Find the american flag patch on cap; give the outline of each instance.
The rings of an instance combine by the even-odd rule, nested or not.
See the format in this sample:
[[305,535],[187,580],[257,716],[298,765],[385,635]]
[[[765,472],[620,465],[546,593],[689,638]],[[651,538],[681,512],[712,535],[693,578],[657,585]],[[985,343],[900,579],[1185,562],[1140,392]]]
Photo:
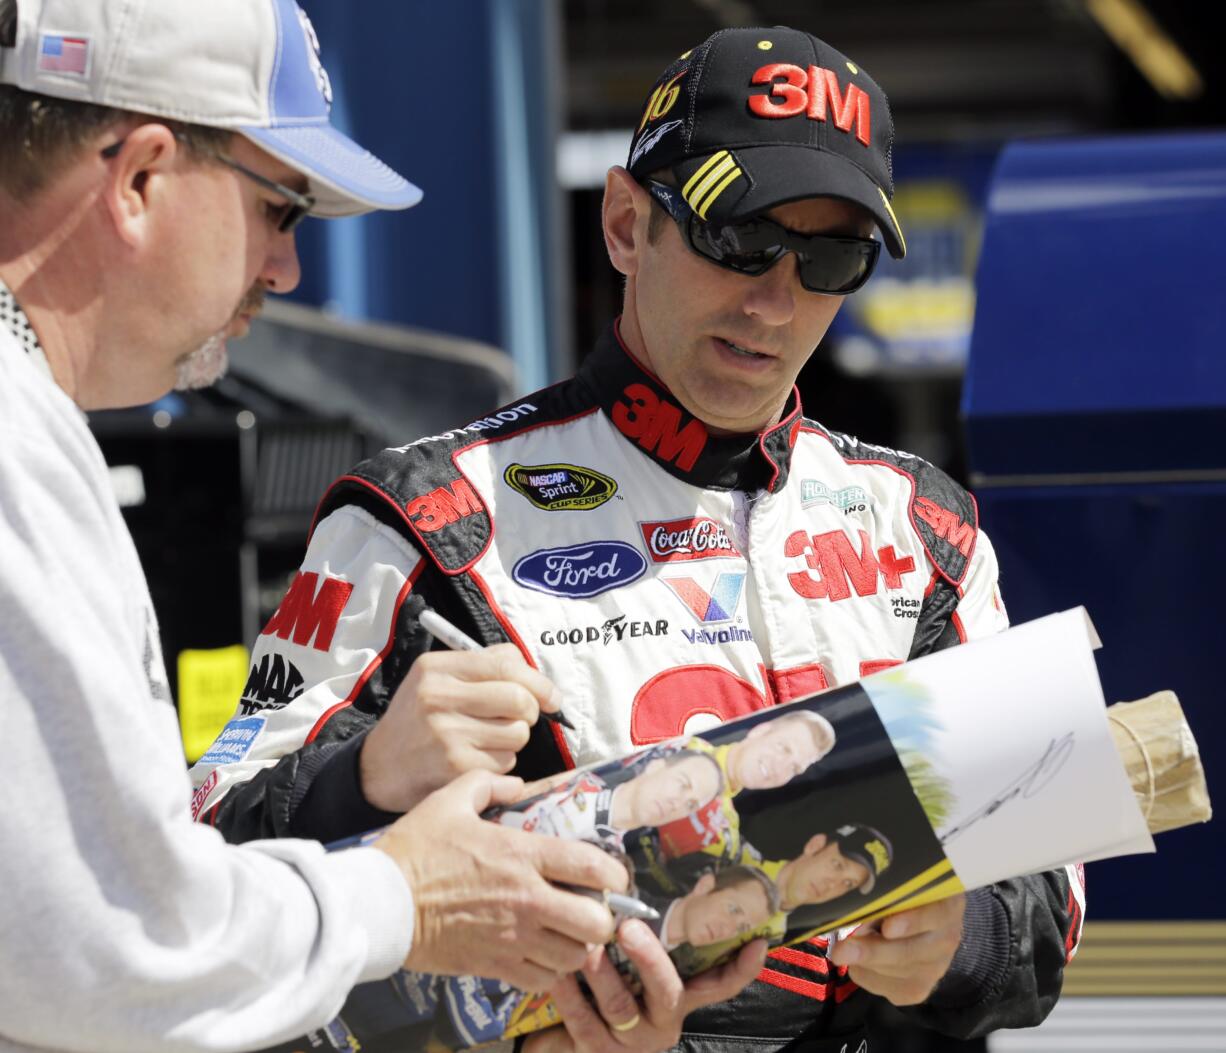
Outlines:
[[73,73],[85,76],[87,71],[89,52],[89,43],[86,38],[53,33],[42,33],[37,67],[39,71],[48,71]]

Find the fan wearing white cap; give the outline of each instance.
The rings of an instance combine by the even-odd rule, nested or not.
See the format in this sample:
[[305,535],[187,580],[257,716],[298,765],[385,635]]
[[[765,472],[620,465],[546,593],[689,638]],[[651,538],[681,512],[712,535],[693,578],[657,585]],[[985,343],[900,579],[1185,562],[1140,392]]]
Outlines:
[[[624,890],[625,868],[594,846],[543,838],[484,822],[478,813],[521,792],[521,781],[475,770],[433,794],[370,845],[330,854],[300,839],[228,846],[214,828],[192,822],[192,799],[147,584],[83,410],[148,403],[173,387],[210,383],[224,366],[225,340],[242,335],[267,292],[286,293],[300,280],[293,228],[306,215],[339,216],[416,204],[421,192],[329,125],[330,88],[307,17],[289,0],[0,0],[0,710],[4,722],[8,800],[1,812],[0,1050],[234,1050],[266,1047],[328,1023],[352,986],[407,967],[434,973],[475,972],[545,991],[613,935],[612,916],[603,904],[552,882]],[[517,656],[492,648],[435,662],[476,689],[513,691],[529,719],[552,686]],[[259,716],[235,729],[222,748],[239,756],[263,726]]]
[[[220,0],[203,5],[190,0],[19,0],[12,46],[0,51],[0,81],[33,94],[87,104],[86,127],[93,125],[99,147],[87,157],[61,150],[62,172],[39,150],[8,134],[0,153],[8,190],[57,183],[43,195],[44,212],[56,198],[59,236],[71,238],[73,258],[41,261],[40,285],[67,276],[97,310],[81,340],[68,330],[68,352],[44,338],[55,378],[85,408],[148,402],[169,388],[207,385],[224,367],[224,340],[241,335],[267,292],[287,293],[300,279],[291,230],[307,213],[331,217],[410,207],[422,198],[418,189],[330,125],[331,88],[309,20],[292,0]],[[43,299],[31,291],[24,307],[37,326]],[[106,257],[115,273],[89,273],[95,254]],[[148,185],[148,195],[124,195],[123,188]],[[123,292],[136,287],[146,292],[135,304]]]

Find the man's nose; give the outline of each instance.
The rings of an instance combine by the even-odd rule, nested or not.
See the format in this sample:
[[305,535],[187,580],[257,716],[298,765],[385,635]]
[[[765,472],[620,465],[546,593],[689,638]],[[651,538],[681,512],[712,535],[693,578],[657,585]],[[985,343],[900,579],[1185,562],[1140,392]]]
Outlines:
[[796,298],[802,290],[800,286],[795,253],[787,252],[763,274],[751,279],[747,289],[743,305],[745,313],[770,325],[782,325],[791,321],[795,312]]
[[301,278],[301,268],[296,248],[295,233],[290,231],[286,233],[279,233],[271,240],[263,269],[260,276],[269,291],[280,294],[288,293],[298,286]]

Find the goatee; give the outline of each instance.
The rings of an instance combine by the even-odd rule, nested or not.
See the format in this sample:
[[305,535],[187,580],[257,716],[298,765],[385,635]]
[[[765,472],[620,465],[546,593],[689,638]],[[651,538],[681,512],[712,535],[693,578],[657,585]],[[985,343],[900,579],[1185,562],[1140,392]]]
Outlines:
[[193,390],[207,387],[215,382],[225,374],[228,363],[225,332],[221,331],[213,335],[200,347],[183,358],[178,362],[175,389],[179,391]]

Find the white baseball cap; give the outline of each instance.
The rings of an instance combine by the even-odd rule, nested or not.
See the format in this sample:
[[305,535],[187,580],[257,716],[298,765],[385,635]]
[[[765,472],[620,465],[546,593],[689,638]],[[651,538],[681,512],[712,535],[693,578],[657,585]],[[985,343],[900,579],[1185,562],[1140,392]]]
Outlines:
[[306,15],[293,0],[18,0],[15,48],[0,48],[0,81],[27,91],[235,131],[307,177],[317,202],[312,214],[332,217],[411,207],[421,199],[422,191],[330,125],[331,86],[319,57],[319,42]]

